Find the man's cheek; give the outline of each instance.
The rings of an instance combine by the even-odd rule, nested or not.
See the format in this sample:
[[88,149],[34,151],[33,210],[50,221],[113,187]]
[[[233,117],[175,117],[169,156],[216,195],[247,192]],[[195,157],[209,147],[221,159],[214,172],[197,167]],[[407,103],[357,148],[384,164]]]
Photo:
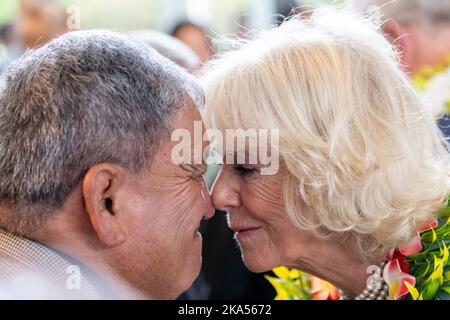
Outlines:
[[197,186],[191,186],[186,188],[175,198],[168,200],[168,203],[170,203],[170,211],[173,216],[172,218],[177,222],[181,221],[185,224],[190,225],[198,223],[196,220],[200,219],[200,221],[206,207],[206,203],[204,199],[208,194],[202,194],[201,188]]

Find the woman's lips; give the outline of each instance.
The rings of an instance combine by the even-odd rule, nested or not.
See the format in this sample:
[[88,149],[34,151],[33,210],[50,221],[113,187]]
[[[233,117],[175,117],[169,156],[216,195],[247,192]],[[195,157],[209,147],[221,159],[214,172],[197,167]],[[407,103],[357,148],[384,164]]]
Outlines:
[[194,238],[198,238],[202,236],[201,233],[201,221],[198,225],[198,226],[194,231],[193,236],[194,234]]
[[192,238],[196,241],[200,241],[198,240],[202,241],[203,239],[203,237],[200,231],[200,226],[194,233],[194,237]]
[[235,232],[235,235],[240,237],[249,235],[261,229],[261,227],[253,227],[249,228],[236,228],[232,230]]
[[195,231],[194,237],[195,239],[202,238],[202,234],[198,231],[196,233]]

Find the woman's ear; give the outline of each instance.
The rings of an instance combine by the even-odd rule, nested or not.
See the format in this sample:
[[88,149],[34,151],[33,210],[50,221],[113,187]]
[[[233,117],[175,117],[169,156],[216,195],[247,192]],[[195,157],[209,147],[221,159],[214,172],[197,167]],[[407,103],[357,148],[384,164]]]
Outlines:
[[116,204],[117,198],[117,194],[124,186],[126,171],[117,166],[108,164],[100,164],[90,168],[83,179],[82,188],[82,192],[85,205],[85,209],[92,226],[95,231],[100,242],[107,247],[114,247],[119,245],[126,241],[128,236],[127,229],[121,212],[118,212],[118,206]]
[[396,23],[392,21],[389,21],[384,24],[383,28],[385,33],[389,40],[397,49],[400,52],[401,62],[405,69],[405,71],[410,72],[414,68],[414,64],[415,50],[413,36],[409,31],[407,27],[403,25]]

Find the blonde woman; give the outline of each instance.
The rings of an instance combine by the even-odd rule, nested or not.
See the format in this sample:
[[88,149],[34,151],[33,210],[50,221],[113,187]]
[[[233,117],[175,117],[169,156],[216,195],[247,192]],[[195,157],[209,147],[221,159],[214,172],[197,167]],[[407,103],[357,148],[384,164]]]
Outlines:
[[[213,189],[212,198],[216,207],[227,212],[230,228],[235,232],[246,266],[254,272],[265,272],[279,266],[286,266],[308,272],[330,282],[341,289],[341,299],[401,299],[420,282],[410,272],[407,256],[418,253],[422,248],[417,232],[427,226],[437,227],[435,220],[446,205],[449,191],[448,178],[448,155],[433,120],[398,65],[396,54],[374,24],[364,18],[337,11],[318,11],[308,21],[290,20],[279,27],[261,34],[255,40],[240,44],[240,49],[223,54],[208,66],[202,79],[206,93],[205,118],[209,126],[219,130],[261,128],[279,129],[280,170],[274,175],[261,175],[261,164],[238,163],[224,165]],[[376,284],[367,280],[374,266],[379,266],[382,273]]]

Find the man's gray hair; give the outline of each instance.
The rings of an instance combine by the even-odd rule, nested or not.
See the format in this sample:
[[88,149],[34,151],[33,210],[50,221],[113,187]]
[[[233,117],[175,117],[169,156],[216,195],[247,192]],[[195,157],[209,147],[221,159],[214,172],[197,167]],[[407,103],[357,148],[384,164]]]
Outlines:
[[414,22],[418,17],[423,16],[429,18],[433,21],[445,21],[450,22],[450,0],[347,0],[347,6],[354,10],[366,13],[373,13],[378,9],[383,19],[393,19],[398,22]]
[[0,209],[0,225],[14,232],[27,233],[41,225],[56,209],[61,208],[68,196],[80,182],[89,168],[100,163],[117,164],[133,172],[139,172],[150,160],[162,143],[170,138],[170,132],[173,117],[178,110],[189,103],[202,103],[203,95],[195,80],[182,69],[153,50],[127,37],[106,31],[78,31],[64,35],[41,48],[28,52],[18,61],[10,66],[0,80]]

